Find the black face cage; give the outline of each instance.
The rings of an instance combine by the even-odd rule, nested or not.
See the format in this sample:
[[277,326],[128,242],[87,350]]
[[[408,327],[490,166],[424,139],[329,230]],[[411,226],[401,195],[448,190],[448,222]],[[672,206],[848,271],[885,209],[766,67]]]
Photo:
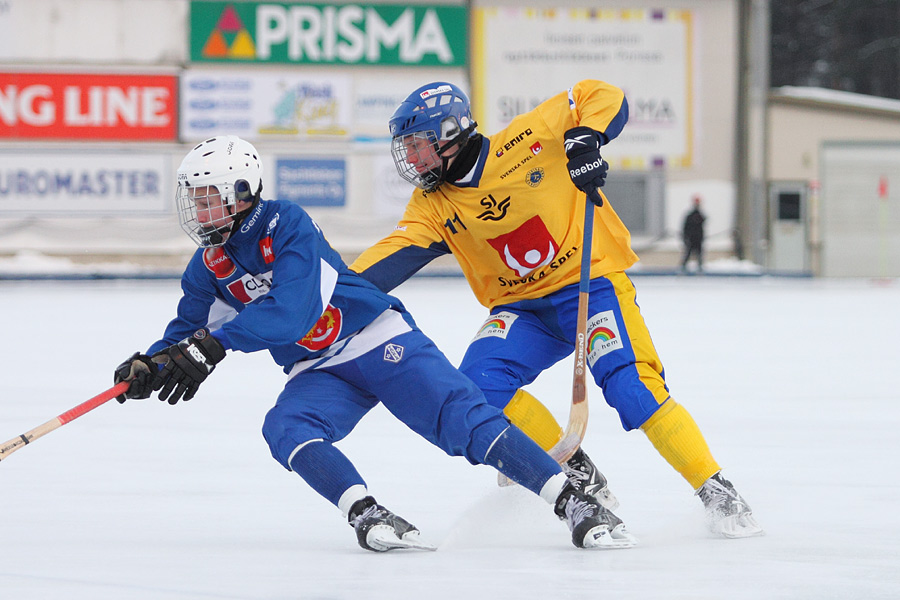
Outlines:
[[[441,182],[444,168],[444,161],[440,158],[438,140],[435,132],[429,130],[416,132],[394,137],[392,141],[391,151],[394,162],[400,176],[418,188],[428,191],[435,189]],[[437,163],[430,169],[419,172],[415,165],[437,158]],[[425,140],[425,144],[421,144],[421,140]]]
[[[201,248],[222,246],[227,240],[226,235],[232,226],[234,219],[236,199],[233,187],[227,184],[218,186],[187,186],[179,185],[176,194],[176,205],[180,223],[182,228]],[[214,207],[209,208],[209,198],[221,195],[221,205],[216,198]],[[207,195],[198,195],[191,190],[207,188]],[[204,208],[197,208],[198,201],[203,204]]]

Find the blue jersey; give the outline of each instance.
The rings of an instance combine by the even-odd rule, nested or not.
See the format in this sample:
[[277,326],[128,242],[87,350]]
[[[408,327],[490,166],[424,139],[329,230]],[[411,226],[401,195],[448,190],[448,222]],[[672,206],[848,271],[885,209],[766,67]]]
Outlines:
[[187,266],[181,281],[183,296],[178,304],[177,317],[170,322],[162,339],[153,344],[146,353],[152,354],[189,336],[199,328],[208,327],[227,349],[245,352],[268,350],[275,361],[287,372],[295,362],[335,353],[337,347],[388,309],[397,310],[413,328],[413,320],[397,299],[384,293],[349,269],[338,254],[326,240],[318,226],[300,206],[286,201],[261,201],[221,248],[199,248]]

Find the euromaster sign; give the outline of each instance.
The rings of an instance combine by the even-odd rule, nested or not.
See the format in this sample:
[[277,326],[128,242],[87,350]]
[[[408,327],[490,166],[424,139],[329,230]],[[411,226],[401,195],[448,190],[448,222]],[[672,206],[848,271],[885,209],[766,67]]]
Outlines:
[[195,62],[217,62],[373,65],[465,66],[467,58],[467,9],[463,6],[434,5],[269,3],[265,2],[218,2],[194,0],[190,6],[190,59]]
[[0,72],[0,138],[104,140],[174,140],[176,132],[176,77],[164,75],[69,73]]
[[0,153],[0,216],[17,215],[87,216],[167,214],[171,209],[174,185],[170,157],[157,153],[106,152],[96,153],[83,151],[60,152],[56,151],[20,150]]

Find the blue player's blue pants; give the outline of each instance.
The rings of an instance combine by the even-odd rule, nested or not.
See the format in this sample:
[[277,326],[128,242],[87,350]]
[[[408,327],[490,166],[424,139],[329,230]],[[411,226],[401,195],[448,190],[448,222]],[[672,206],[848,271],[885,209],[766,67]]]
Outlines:
[[[574,352],[579,285],[571,285],[545,297],[495,307],[467,350],[459,369],[483,390],[489,403],[504,408],[519,388],[532,382],[542,371]],[[603,391],[606,402],[618,412],[623,428],[630,430],[641,426],[669,397],[662,366],[638,307],[634,287],[623,272],[591,280],[586,348],[588,365],[596,383]]]
[[[302,371],[291,378],[266,417],[262,431],[274,458],[286,468],[298,471],[313,488],[335,504],[343,491],[356,484],[366,485],[350,462],[331,444],[345,438],[367,412],[380,402],[395,416],[414,431],[450,455],[463,456],[472,464],[488,464],[500,468],[507,476],[538,493],[545,482],[561,470],[554,461],[507,420],[501,410],[487,403],[481,391],[467,378],[459,372],[421,331],[414,329],[396,336],[351,360]],[[298,460],[316,463],[298,469]],[[323,440],[326,444],[306,444],[313,440]]]

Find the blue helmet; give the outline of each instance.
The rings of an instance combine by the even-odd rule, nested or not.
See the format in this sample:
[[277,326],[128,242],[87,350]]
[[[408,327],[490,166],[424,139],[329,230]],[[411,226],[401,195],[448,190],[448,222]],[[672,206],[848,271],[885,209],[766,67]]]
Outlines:
[[397,108],[389,121],[390,132],[392,136],[392,155],[400,176],[417,187],[429,191],[436,189],[445,179],[449,161],[464,147],[467,140],[475,135],[476,123],[472,118],[469,100],[463,91],[451,83],[435,82],[423,86],[411,93]]

